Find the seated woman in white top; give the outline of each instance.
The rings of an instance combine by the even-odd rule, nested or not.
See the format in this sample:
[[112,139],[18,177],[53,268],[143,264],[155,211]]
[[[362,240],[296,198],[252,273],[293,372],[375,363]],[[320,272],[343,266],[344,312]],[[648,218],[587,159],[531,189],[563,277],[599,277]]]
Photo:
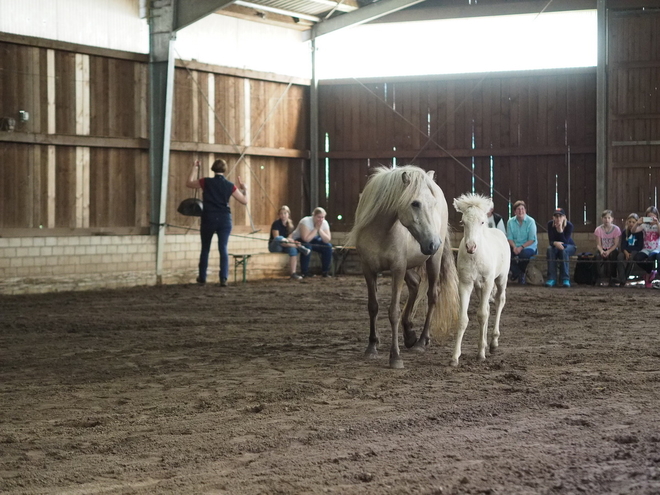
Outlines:
[[[302,218],[291,236],[294,240],[299,241],[306,247],[321,254],[322,276],[328,278],[332,261],[332,254],[331,233],[329,224],[325,219],[326,215],[326,211],[320,207],[314,208],[313,215]],[[306,255],[301,253],[301,269],[303,277],[309,277],[309,266],[311,259],[311,253]]]

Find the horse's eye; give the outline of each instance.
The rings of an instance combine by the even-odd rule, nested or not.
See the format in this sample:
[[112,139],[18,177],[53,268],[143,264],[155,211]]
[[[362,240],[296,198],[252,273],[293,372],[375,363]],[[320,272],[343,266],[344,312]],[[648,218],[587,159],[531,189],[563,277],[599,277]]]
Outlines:
[[412,205],[413,208],[419,208],[421,207],[421,203],[420,202],[415,200],[416,201],[413,201],[411,205]]

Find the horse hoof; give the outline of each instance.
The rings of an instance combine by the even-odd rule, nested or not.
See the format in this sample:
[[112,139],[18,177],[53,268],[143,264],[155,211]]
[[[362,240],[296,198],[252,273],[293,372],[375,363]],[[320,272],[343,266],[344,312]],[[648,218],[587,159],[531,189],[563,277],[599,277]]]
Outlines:
[[395,360],[390,360],[389,366],[393,369],[404,369],[404,367],[403,360],[399,359],[393,359]]
[[429,339],[425,339],[423,341],[420,336],[420,338],[417,342],[416,341],[414,346],[412,346],[412,350],[416,352],[426,352],[426,349],[429,345]]
[[452,359],[449,364],[449,366],[454,367],[458,367],[458,363],[459,364],[457,359]]
[[422,353],[426,352],[426,345],[420,341],[417,341],[411,348],[411,350],[418,353]]

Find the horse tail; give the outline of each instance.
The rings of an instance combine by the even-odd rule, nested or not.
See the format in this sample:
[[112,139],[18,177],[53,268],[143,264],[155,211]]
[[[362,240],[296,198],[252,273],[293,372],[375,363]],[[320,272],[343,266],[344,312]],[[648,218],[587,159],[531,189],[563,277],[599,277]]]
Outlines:
[[458,273],[454,256],[451,245],[450,231],[447,231],[444,242],[438,285],[438,300],[433,317],[433,323],[431,327],[432,336],[439,341],[445,340],[453,334],[457,323],[460,306],[460,301],[458,283]]

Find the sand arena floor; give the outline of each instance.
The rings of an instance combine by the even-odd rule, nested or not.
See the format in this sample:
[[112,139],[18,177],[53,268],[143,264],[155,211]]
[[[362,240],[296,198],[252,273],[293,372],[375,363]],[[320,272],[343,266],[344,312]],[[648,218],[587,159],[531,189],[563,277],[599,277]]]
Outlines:
[[567,289],[509,286],[499,350],[482,363],[476,361],[476,322],[469,323],[460,368],[448,368],[452,345],[434,342],[423,355],[404,351],[405,370],[388,369],[389,326],[385,309],[389,301],[390,279],[380,281],[380,359],[363,359],[369,333],[364,279],[345,276],[327,280],[316,278],[299,283],[279,280],[228,287],[184,285],[106,291],[0,297],[0,493],[7,494],[565,494],[660,494],[660,290],[578,287]]

